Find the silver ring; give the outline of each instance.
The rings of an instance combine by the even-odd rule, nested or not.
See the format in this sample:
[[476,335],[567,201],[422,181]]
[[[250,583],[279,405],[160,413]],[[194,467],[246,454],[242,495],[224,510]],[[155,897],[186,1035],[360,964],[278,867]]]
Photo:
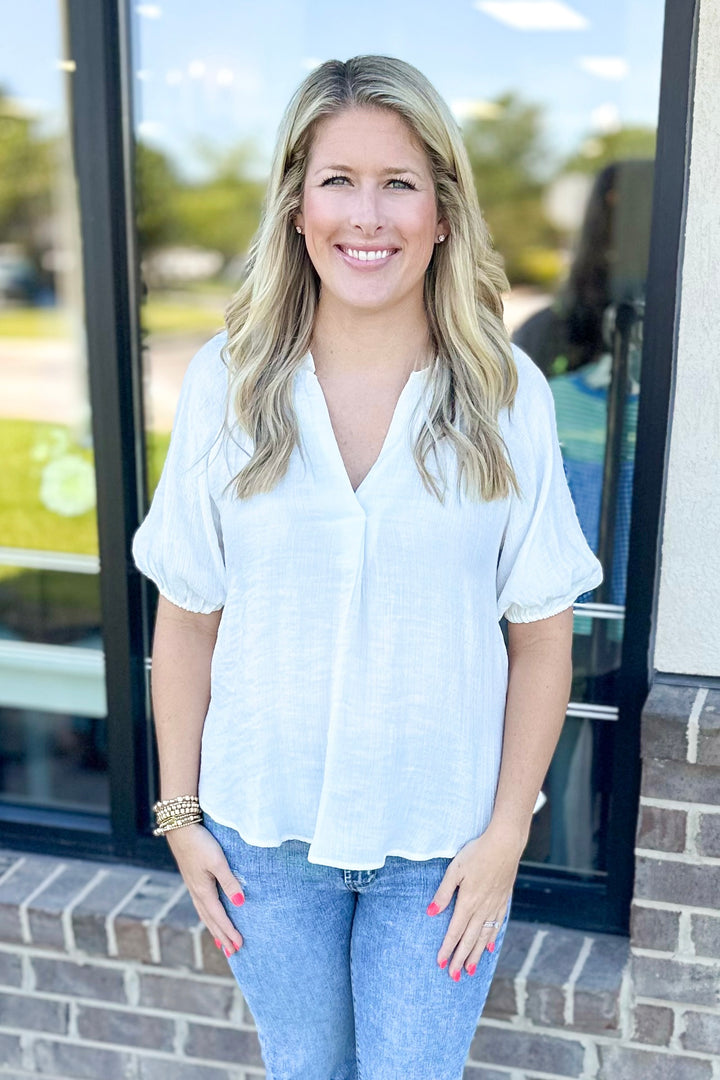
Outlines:
[[487,921],[483,923],[483,927],[490,927],[499,928],[501,924],[499,922],[495,921]]

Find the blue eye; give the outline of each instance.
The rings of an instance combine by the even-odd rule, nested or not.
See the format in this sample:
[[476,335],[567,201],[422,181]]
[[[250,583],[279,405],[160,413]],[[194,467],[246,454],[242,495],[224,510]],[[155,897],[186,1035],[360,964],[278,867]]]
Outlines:
[[[341,174],[336,174],[327,178],[322,182],[321,186],[341,186],[334,182],[336,181],[344,181],[348,180],[348,177]],[[387,182],[391,185],[401,184],[400,190],[409,189],[416,190],[415,186],[412,182],[398,178],[394,178]]]

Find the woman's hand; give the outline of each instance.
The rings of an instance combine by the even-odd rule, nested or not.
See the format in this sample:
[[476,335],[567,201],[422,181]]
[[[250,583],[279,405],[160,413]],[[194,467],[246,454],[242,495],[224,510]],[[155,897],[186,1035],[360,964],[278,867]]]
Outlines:
[[169,830],[165,835],[199,917],[215,939],[215,943],[228,957],[241,947],[243,939],[227,915],[218,895],[217,889],[218,885],[235,905],[244,904],[244,893],[241,885],[233,875],[227,862],[224,852],[212,834],[200,823]]
[[473,975],[485,947],[492,952],[497,929],[492,927],[483,927],[483,922],[494,920],[502,924],[510,901],[520,859],[524,846],[501,830],[494,830],[491,824],[480,836],[466,844],[450,863],[428,909],[428,914],[437,914],[448,906],[457,887],[458,892],[453,913],[444,939],[437,956],[437,962],[443,968],[448,962],[448,973],[457,982],[464,964],[468,973]]

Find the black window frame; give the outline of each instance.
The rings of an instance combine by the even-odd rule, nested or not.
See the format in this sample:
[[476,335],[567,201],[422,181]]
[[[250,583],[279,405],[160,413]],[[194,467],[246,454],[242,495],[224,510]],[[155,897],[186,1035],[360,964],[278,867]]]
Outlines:
[[[87,341],[98,496],[97,509],[101,574],[100,588],[107,689],[110,816],[25,807],[7,802],[0,804],[1,841],[10,847],[163,868],[175,868],[168,846],[151,835],[151,808],[157,764],[150,714],[147,665],[155,600],[152,587],[139,575],[131,556],[132,535],[145,514],[146,468],[142,391],[141,282],[134,207],[134,148],[130,8],[129,0],[66,0],[65,56],[75,64],[68,74],[73,149],[81,223]],[[650,648],[655,602],[663,483],[679,301],[677,268],[680,259],[691,117],[698,0],[667,0],[665,7],[656,154],[635,469],[642,482],[633,484],[625,621],[613,757],[606,877],[520,866],[512,912],[517,917],[604,932],[628,933],[640,778],[640,716],[652,676]]]

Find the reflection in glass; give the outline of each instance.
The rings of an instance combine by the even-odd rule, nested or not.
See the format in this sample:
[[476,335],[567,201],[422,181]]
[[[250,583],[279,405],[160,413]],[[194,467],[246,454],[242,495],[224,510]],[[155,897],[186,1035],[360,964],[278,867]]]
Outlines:
[[107,809],[104,678],[99,593],[95,473],[87,376],[80,238],[68,110],[67,80],[72,76],[62,60],[62,5],[43,3],[40,23],[35,8],[16,7],[4,20],[5,39],[14,45],[4,52],[0,73],[0,456],[3,462],[0,507],[0,799],[35,805]]
[[0,760],[0,787],[4,799],[20,804],[68,810],[103,811],[107,808],[109,796],[107,766],[106,720],[39,710],[1,708],[0,713],[0,744],[3,748]]
[[240,279],[250,240],[258,222],[269,155],[283,107],[307,69],[328,58],[367,53],[398,55],[426,73],[451,105],[467,145],[479,196],[495,245],[503,254],[511,287],[504,301],[507,330],[549,377],[568,477],[584,533],[606,567],[606,585],[586,598],[574,621],[574,680],[567,722],[544,788],[546,803],[535,817],[526,860],[575,870],[602,871],[608,798],[606,773],[613,743],[623,631],[629,511],[632,488],[643,302],[650,218],[663,15],[662,0],[616,0],[553,26],[533,18],[503,19],[503,8],[449,0],[443,6],[443,24],[454,48],[437,49],[437,3],[367,1],[360,19],[326,0],[235,7],[210,0],[201,7],[187,3],[136,8],[132,30],[136,103],[138,229],[146,296],[142,311],[149,499],[154,491],[165,454],[182,377],[195,350],[224,324],[223,311]]

